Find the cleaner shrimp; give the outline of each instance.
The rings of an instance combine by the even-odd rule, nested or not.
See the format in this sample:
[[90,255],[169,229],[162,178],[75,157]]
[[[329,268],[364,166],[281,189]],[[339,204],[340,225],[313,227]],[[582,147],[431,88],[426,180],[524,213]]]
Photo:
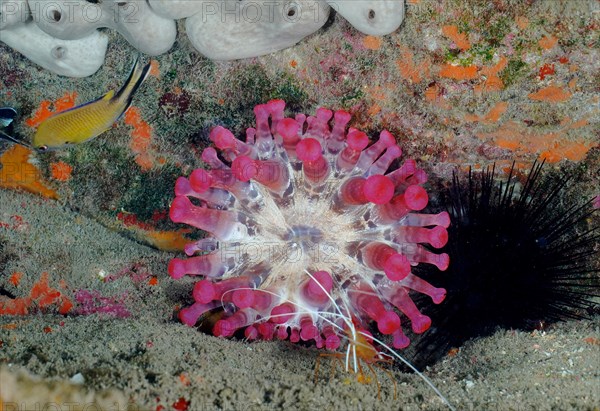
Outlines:
[[[371,382],[370,378],[365,375],[362,365],[364,363],[374,377],[378,388],[378,398],[380,398],[380,385],[373,367],[377,367],[388,375],[394,384],[394,400],[396,396],[397,387],[395,379],[390,371],[381,366],[381,364],[391,364],[396,360],[406,365],[425,382],[450,410],[455,411],[456,409],[432,382],[432,381],[407,360],[396,352],[388,345],[365,330],[359,329],[349,309],[344,305],[345,311],[332,296],[308,270],[303,270],[317,284],[327,296],[335,311],[316,311],[308,309],[301,304],[287,299],[282,299],[287,303],[296,307],[299,314],[314,315],[321,319],[335,330],[335,336],[343,338],[346,342],[345,352],[321,353],[317,358],[315,366],[315,384],[318,380],[319,358],[332,357],[335,361],[331,371],[333,376],[336,362],[342,362],[345,371],[356,375],[359,383],[367,384]],[[225,295],[238,290],[252,290],[269,294],[276,297],[282,296],[269,290],[241,287],[229,290],[222,295],[221,302],[225,303]],[[274,318],[285,316],[287,314],[273,314],[245,324],[251,326],[256,323],[270,320]],[[378,350],[375,345],[382,347],[385,351]]]

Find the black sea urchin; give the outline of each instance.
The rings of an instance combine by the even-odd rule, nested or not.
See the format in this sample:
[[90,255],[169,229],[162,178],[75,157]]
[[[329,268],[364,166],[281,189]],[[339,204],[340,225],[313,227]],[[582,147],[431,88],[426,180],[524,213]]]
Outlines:
[[[451,225],[448,230],[450,240],[445,250],[450,256],[451,264],[444,276],[438,276],[438,285],[447,290],[447,298],[442,311],[432,306],[423,311],[431,315],[433,326],[414,347],[414,361],[420,366],[426,365],[470,338],[489,335],[498,327],[524,329],[532,329],[541,323],[573,318],[581,318],[588,315],[600,290],[600,270],[598,262],[600,231],[590,218],[595,211],[590,202],[565,201],[565,188],[574,176],[567,174],[554,178],[540,176],[544,164],[535,162],[523,184],[516,181],[514,164],[505,182],[495,182],[495,166],[475,175],[470,170],[467,181],[463,182],[455,175],[447,196]],[[427,278],[428,274],[419,272],[420,277]]]

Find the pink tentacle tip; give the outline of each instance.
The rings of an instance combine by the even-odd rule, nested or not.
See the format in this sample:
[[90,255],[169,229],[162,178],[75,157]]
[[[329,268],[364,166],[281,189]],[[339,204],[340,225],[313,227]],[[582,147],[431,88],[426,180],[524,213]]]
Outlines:
[[436,255],[434,265],[436,265],[440,271],[446,271],[449,266],[450,262],[450,258],[448,254],[447,253],[443,253],[441,254],[434,254],[432,255]]
[[433,291],[430,296],[435,304],[439,304],[443,302],[446,296],[446,290],[443,288],[434,288]]
[[189,180],[191,187],[197,192],[202,193],[206,191],[212,185],[213,179],[207,171],[203,169],[195,169],[191,174]]
[[395,312],[391,311],[387,311],[378,318],[376,320],[378,326],[378,330],[385,335],[389,335],[393,333],[400,328],[400,318]]
[[232,163],[231,169],[234,175],[238,180],[246,182],[250,180],[256,176],[258,172],[258,165],[250,158],[246,156],[238,156]]
[[181,309],[178,315],[181,322],[187,325],[188,326],[193,327],[196,323],[198,319],[201,314],[196,314],[194,308],[194,306],[192,306]]
[[218,158],[217,151],[212,147],[208,147],[203,150],[203,151],[201,155],[201,159],[206,162],[210,164],[213,161]]
[[178,196],[183,196],[190,195],[195,190],[193,190],[189,180],[187,178],[183,177],[179,177],[176,181],[175,186],[175,195]]
[[185,276],[186,272],[185,265],[186,265],[185,260],[175,258],[170,261],[168,265],[168,272],[170,276],[174,279],[179,279]]
[[385,261],[384,266],[384,271],[386,275],[390,280],[395,281],[400,281],[407,277],[411,272],[411,266],[409,261],[407,257],[401,254],[394,254]]
[[320,120],[324,122],[328,122],[332,117],[333,115],[333,111],[329,109],[321,107],[316,110],[316,117]]
[[[438,249],[443,247],[447,244],[448,240],[448,233],[447,229],[442,226],[437,226],[430,230],[429,235],[428,241],[433,247]],[[448,263],[449,265],[449,258]],[[448,267],[448,265],[445,266]]]
[[322,156],[322,148],[320,142],[313,138],[305,138],[298,143],[296,147],[296,151],[299,159],[304,162],[313,162],[319,160]]
[[216,307],[216,304],[211,303],[205,304],[195,303],[188,307],[184,308],[180,310],[178,315],[181,322],[191,327],[195,325],[200,317],[205,313]]
[[393,348],[398,349],[403,349],[409,346],[410,344],[410,339],[401,331],[403,330],[397,330],[393,335],[393,345],[392,343]]
[[201,280],[196,283],[193,289],[193,294],[192,292],[193,297],[196,302],[205,304],[216,299],[218,296],[214,285],[211,281],[205,280]]
[[318,271],[313,274],[311,278],[306,281],[304,287],[304,294],[307,299],[314,304],[323,304],[329,301],[329,297],[333,284],[333,280],[329,273],[325,271]]
[[210,133],[209,138],[220,150],[227,149],[231,149],[235,147],[235,143],[236,139],[234,135],[227,129],[221,126],[216,126]]
[[450,226],[451,222],[450,217],[448,212],[441,212],[436,216],[437,218],[437,225],[447,228]]
[[391,200],[394,194],[394,184],[388,177],[381,175],[375,175],[368,177],[364,187],[364,194],[367,200],[375,204],[386,204]]
[[355,129],[351,128],[347,136],[347,143],[350,148],[357,151],[361,151],[365,149],[368,145],[369,141],[368,137],[365,133]]
[[299,132],[300,126],[296,120],[289,118],[285,118],[278,122],[277,127],[277,131],[282,137],[284,142],[295,142],[300,139]]
[[259,334],[257,328],[251,325],[244,330],[244,336],[249,340],[255,340],[258,338]]
[[262,323],[258,325],[258,329],[259,333],[264,340],[272,340],[274,335],[275,328],[273,324],[268,322],[266,323]]
[[267,103],[268,111],[273,115],[277,113],[283,113],[284,110],[286,105],[285,101],[280,99],[274,99],[276,100],[271,100]]
[[301,326],[300,337],[303,341],[307,341],[315,339],[319,334],[319,329],[315,326],[310,318],[305,318],[301,320],[300,325]]
[[282,324],[286,323],[292,319],[295,311],[293,304],[285,303],[275,307],[271,311],[271,322],[278,324]]
[[332,351],[336,350],[340,347],[341,343],[340,339],[337,335],[333,334],[326,337],[325,344],[326,349]]
[[339,110],[335,112],[334,117],[336,124],[341,124],[345,126],[350,120],[351,118],[351,114],[347,112],[342,110]]
[[396,142],[395,138],[390,132],[386,130],[382,130],[379,137],[379,140],[382,141],[385,147],[389,147],[395,144]]
[[413,210],[418,211],[424,209],[427,205],[429,200],[428,195],[426,191],[422,186],[412,185],[407,188],[404,194],[404,198],[407,205],[409,207]]
[[414,318],[411,319],[411,327],[414,333],[419,334],[423,333],[424,332],[429,329],[432,323],[431,318],[425,315],[420,314]]

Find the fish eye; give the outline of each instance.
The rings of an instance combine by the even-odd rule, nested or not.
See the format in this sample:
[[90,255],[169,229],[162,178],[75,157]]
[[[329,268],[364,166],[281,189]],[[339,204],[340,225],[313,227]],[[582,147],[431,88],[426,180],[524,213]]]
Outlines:
[[48,146],[44,145],[39,147],[38,146],[38,150],[42,152],[46,151],[48,148]]

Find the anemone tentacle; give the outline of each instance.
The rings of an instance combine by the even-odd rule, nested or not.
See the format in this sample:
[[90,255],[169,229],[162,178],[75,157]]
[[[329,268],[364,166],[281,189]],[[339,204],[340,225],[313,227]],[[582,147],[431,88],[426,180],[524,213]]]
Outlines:
[[[245,143],[236,139],[229,130],[219,126],[212,130],[210,138],[219,151],[211,147],[204,150],[202,158],[211,168],[195,170],[188,178],[180,177],[176,185],[176,197],[170,209],[170,219],[208,231],[209,237],[186,247],[187,259],[172,259],[168,271],[174,279],[189,275],[204,276],[194,285],[193,295],[195,304],[180,311],[181,320],[192,327],[202,314],[221,306],[226,314],[212,328],[214,335],[228,337],[242,329],[247,339],[282,339],[312,341],[319,347],[335,349],[340,345],[339,330],[344,330],[343,317],[351,318],[365,331],[373,321],[381,334],[390,335],[395,349],[409,345],[400,318],[409,319],[414,332],[421,333],[431,326],[430,318],[419,312],[410,295],[413,291],[427,295],[438,305],[445,298],[445,290],[435,287],[411,273],[417,264],[430,264],[443,272],[449,265],[448,254],[433,251],[446,245],[449,218],[446,212],[436,215],[416,213],[426,207],[429,198],[422,185],[428,178],[412,159],[391,171],[390,166],[402,153],[393,136],[386,130],[369,146],[366,134],[353,128],[346,129],[351,117],[349,113],[319,108],[314,116],[296,115],[294,119],[284,117],[285,103],[279,99],[255,107],[256,127],[247,130]],[[337,307],[343,307],[349,312],[339,313]]]

